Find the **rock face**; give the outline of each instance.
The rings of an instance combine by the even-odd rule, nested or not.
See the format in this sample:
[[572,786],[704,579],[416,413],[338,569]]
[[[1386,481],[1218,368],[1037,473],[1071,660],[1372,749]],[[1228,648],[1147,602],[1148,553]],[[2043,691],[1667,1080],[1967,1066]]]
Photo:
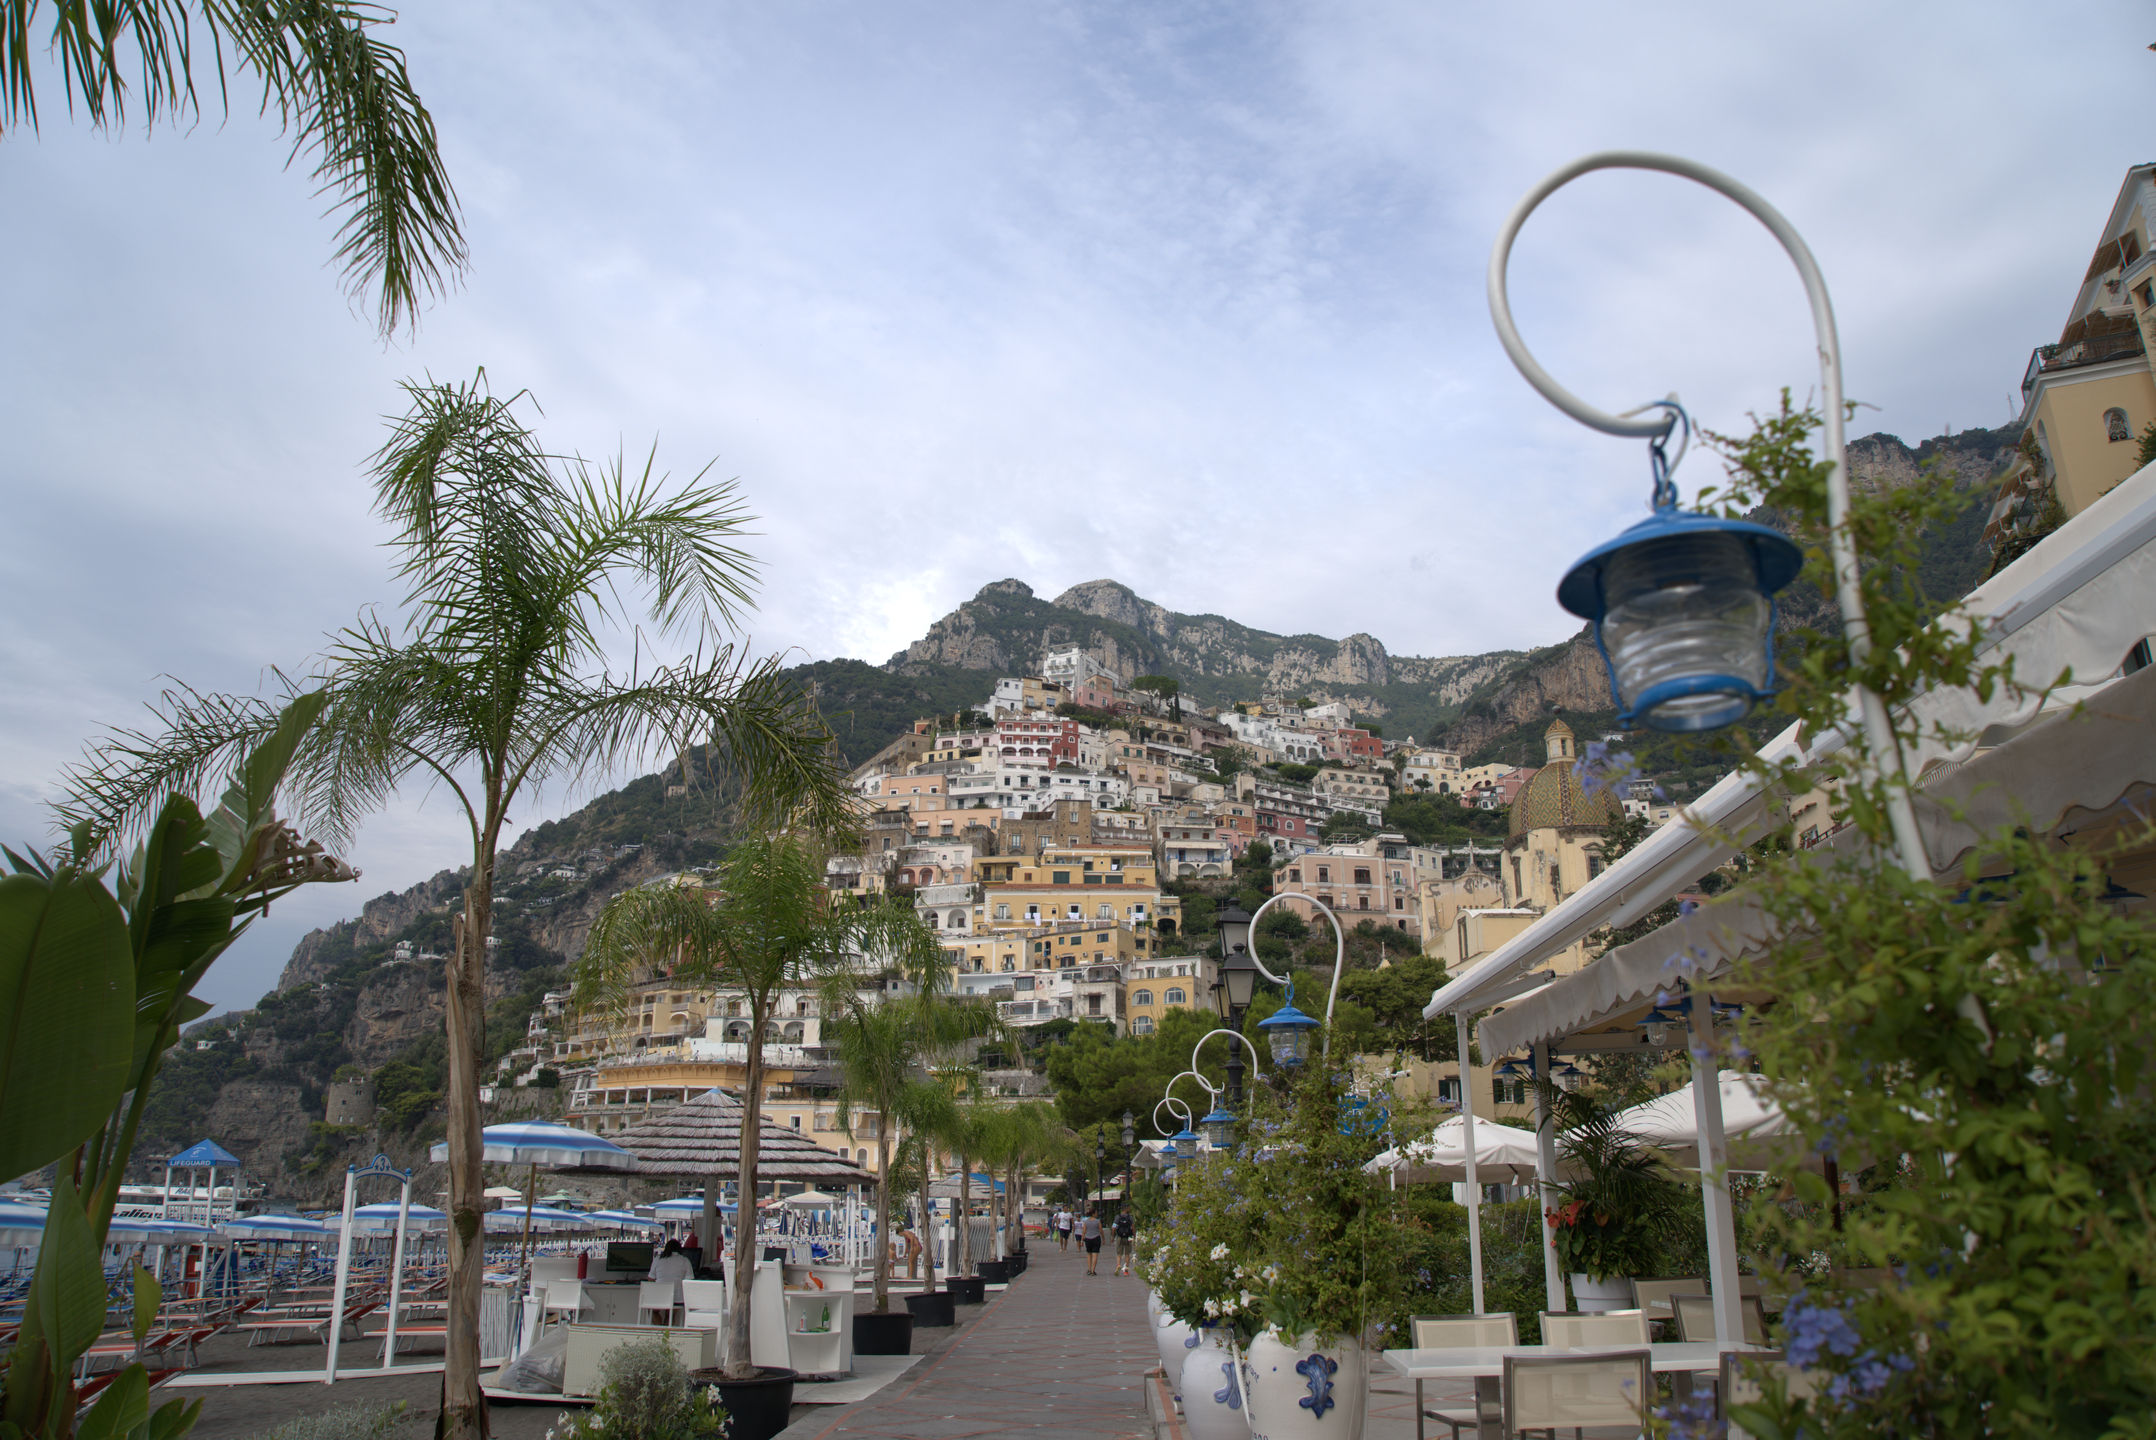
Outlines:
[[311,1120],[299,1085],[254,1079],[241,1079],[224,1085],[209,1113],[210,1132],[243,1161],[249,1171],[259,1175],[274,1168],[286,1154],[304,1151],[309,1145]]
[[1553,716],[1560,710],[1589,713],[1611,707],[1607,669],[1586,628],[1566,644],[1537,652],[1516,664],[1493,689],[1472,701],[1463,717],[1443,733],[1441,744],[1469,755],[1506,731]]
[[[390,938],[430,911],[448,912],[460,902],[466,869],[440,871],[430,879],[401,892],[387,893],[367,902],[356,919],[345,923],[355,944],[366,945]],[[280,991],[320,980],[328,971],[320,956],[332,931],[319,929],[303,936],[280,976],[277,987]]]
[[1895,436],[1878,432],[1847,443],[1851,480],[1857,488],[1900,488],[1916,482],[1929,466],[1959,487],[1987,484],[1995,480],[2012,460],[2020,435],[2009,426],[1994,430],[1966,430],[1929,439],[1913,449]]

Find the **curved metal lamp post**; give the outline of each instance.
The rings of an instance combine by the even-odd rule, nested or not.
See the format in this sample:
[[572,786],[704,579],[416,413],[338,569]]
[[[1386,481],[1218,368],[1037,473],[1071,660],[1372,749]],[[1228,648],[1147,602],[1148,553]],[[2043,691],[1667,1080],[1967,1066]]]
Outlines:
[[[1345,955],[1344,927],[1329,906],[1312,896],[1291,892],[1284,892],[1267,898],[1249,918],[1251,941],[1247,956],[1251,964],[1270,981],[1287,987],[1289,1004],[1285,1009],[1305,1020],[1292,1006],[1293,974],[1285,977],[1273,974],[1255,954],[1255,940],[1258,922],[1269,908],[1282,900],[1293,898],[1312,904],[1330,923],[1336,935],[1336,958],[1324,1017],[1327,1028],[1321,1056],[1329,1056],[1330,1026],[1334,1013]],[[1280,1015],[1259,1023],[1261,1028],[1272,1028],[1275,1036],[1281,1035]],[[1279,1063],[1300,1063],[1299,1053],[1293,1061],[1283,1058],[1276,1040],[1275,1057]],[[1305,1031],[1313,1026],[1296,1025],[1293,1029]]]
[[[1860,666],[1873,648],[1860,590],[1858,559],[1849,526],[1850,496],[1847,474],[1843,381],[1837,329],[1825,282],[1806,243],[1781,213],[1753,190],[1718,170],[1686,159],[1651,152],[1609,151],[1585,156],[1557,170],[1528,192],[1507,218],[1492,248],[1486,284],[1493,323],[1505,351],[1528,382],[1557,408],[1588,427],[1616,436],[1665,441],[1677,419],[1673,413],[1644,418],[1606,413],[1568,392],[1537,363],[1517,331],[1506,292],[1507,265],[1516,236],[1529,215],[1557,190],[1583,175],[1606,169],[1636,169],[1670,174],[1691,180],[1729,198],[1760,221],[1788,253],[1801,278],[1812,313],[1821,368],[1823,411],[1822,457],[1828,465],[1828,549],[1851,659]],[[1877,766],[1892,766],[1886,802],[1900,860],[1911,875],[1929,878],[1899,750],[1882,699],[1861,684],[1857,689],[1862,727]]]

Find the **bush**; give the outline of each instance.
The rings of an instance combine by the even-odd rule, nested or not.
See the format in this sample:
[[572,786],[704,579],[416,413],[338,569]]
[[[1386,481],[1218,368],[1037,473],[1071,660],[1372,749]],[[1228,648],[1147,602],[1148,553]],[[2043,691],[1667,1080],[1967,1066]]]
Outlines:
[[716,1386],[693,1391],[685,1367],[665,1339],[656,1337],[611,1350],[600,1362],[601,1386],[594,1409],[582,1417],[564,1416],[562,1429],[548,1432],[564,1440],[719,1440],[726,1432],[726,1413],[719,1404]]
[[263,1440],[382,1440],[395,1434],[411,1419],[404,1400],[385,1405],[355,1405],[341,1406],[316,1415],[296,1418],[267,1433]]

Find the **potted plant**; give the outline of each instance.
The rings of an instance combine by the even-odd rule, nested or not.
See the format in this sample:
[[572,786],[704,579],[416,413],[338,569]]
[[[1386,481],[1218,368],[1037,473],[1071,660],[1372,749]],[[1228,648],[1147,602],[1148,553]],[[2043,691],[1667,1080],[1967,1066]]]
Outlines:
[[[1318,1063],[1293,1076],[1284,1101],[1261,1091],[1239,1147],[1180,1165],[1175,1194],[1143,1275],[1158,1291],[1164,1312],[1195,1327],[1182,1368],[1183,1402],[1195,1435],[1231,1434],[1230,1422],[1273,1440],[1354,1440],[1362,1430],[1367,1391],[1367,1348],[1395,1322],[1403,1307],[1408,1235],[1395,1194],[1361,1168],[1383,1148],[1384,1103],[1347,1094],[1346,1076]],[[1211,1356],[1193,1357],[1217,1343],[1236,1367],[1219,1373]]]
[[1558,1187],[1566,1202],[1545,1215],[1562,1268],[1569,1276],[1577,1309],[1603,1310],[1628,1307],[1632,1302],[1631,1277],[1660,1273],[1686,1213],[1687,1190],[1669,1176],[1658,1154],[1616,1124],[1616,1110],[1589,1094],[1575,1091],[1554,1101],[1562,1131],[1561,1151],[1576,1178]]
[[[763,1410],[730,1411],[715,1383],[721,1372],[701,1369],[692,1377],[666,1338],[656,1336],[614,1348],[600,1359],[601,1385],[593,1409],[578,1415],[563,1415],[558,1434],[565,1440],[767,1440],[778,1431],[758,1424]],[[781,1404],[790,1408],[792,1372],[788,1372]]]

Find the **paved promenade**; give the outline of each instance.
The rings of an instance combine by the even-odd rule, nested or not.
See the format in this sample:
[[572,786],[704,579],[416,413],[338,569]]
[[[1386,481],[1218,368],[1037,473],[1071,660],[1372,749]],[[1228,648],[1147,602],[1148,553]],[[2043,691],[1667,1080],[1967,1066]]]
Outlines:
[[1037,1433],[1087,1440],[1152,1439],[1142,1391],[1144,1373],[1159,1363],[1146,1331],[1143,1287],[1134,1277],[1113,1277],[1113,1253],[1102,1253],[1099,1276],[1087,1278],[1080,1246],[1065,1252],[1035,1240],[1027,1273],[981,1308],[980,1316],[950,1346],[879,1395],[832,1416],[824,1426],[798,1422],[787,1434],[811,1440],[874,1436],[882,1440],[955,1440],[960,1437]]

